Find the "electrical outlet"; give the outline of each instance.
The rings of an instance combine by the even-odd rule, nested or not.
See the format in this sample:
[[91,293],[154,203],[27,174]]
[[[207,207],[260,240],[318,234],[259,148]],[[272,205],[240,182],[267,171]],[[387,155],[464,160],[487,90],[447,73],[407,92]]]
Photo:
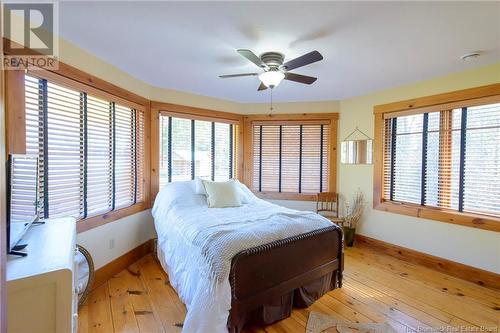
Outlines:
[[109,240],[109,249],[113,249],[115,246],[115,240],[116,239],[112,238],[110,239]]

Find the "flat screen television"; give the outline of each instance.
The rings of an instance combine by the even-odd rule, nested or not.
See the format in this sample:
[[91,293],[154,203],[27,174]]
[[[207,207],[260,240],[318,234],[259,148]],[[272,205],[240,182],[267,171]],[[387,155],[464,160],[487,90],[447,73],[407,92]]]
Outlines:
[[11,154],[9,156],[7,170],[7,251],[12,254],[19,254],[23,255],[23,253],[17,253],[20,247],[18,243],[32,224],[38,218],[38,198],[39,176],[38,157],[29,155]]

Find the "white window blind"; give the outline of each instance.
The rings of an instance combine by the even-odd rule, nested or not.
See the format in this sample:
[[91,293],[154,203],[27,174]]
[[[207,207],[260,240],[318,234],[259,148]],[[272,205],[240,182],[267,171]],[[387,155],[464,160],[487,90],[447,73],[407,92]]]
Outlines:
[[25,79],[26,99],[26,123],[27,153],[39,156],[40,182],[40,202],[43,202],[43,214],[44,218],[70,215],[80,219],[107,212],[119,208],[126,207],[143,200],[142,179],[142,165],[144,133],[144,117],[142,112],[91,96],[85,93],[27,75]]
[[214,123],[214,140],[213,144],[214,148],[214,181],[223,181],[229,178],[233,178],[233,136],[232,125],[223,123]]
[[46,100],[47,108],[46,117],[47,143],[45,156],[48,164],[48,199],[49,217],[55,217],[69,215],[81,218],[83,210],[81,208],[83,192],[81,181],[83,174],[83,132],[81,127],[80,110],[81,97],[79,92],[54,84],[46,81]]
[[383,196],[385,200],[417,204],[427,206],[446,208],[463,212],[479,213],[500,216],[500,138],[500,103],[412,115],[385,119],[384,134],[384,179],[384,189]]
[[120,208],[129,206],[133,204],[135,200],[136,186],[135,158],[136,124],[136,114],[135,110],[114,104],[115,112],[114,120],[115,132],[114,148],[115,154],[114,162],[115,204],[114,208]]
[[253,125],[253,189],[260,192],[314,193],[328,191],[328,170],[329,128],[328,124],[285,124],[281,125],[269,124],[258,124]]
[[112,209],[113,193],[112,185],[113,181],[112,169],[113,157],[112,135],[113,131],[112,126],[112,109],[110,103],[104,100],[88,96],[87,99],[87,139],[88,143],[87,154],[87,211],[89,216],[104,213]]
[[234,135],[233,125],[224,123],[172,117],[165,115],[160,115],[159,123],[160,131],[160,188],[172,181],[192,180],[196,177],[218,181],[228,180],[233,177]]
[[10,188],[10,207],[7,208],[10,210],[10,219],[14,222],[24,222],[28,223],[32,222],[38,202],[37,201],[38,181],[36,175],[38,168],[37,159],[35,158],[30,159],[13,157],[10,162],[9,168],[11,185]]
[[195,173],[197,177],[208,180],[211,179],[212,169],[212,152],[211,148],[212,124],[211,122],[203,121],[195,121]]

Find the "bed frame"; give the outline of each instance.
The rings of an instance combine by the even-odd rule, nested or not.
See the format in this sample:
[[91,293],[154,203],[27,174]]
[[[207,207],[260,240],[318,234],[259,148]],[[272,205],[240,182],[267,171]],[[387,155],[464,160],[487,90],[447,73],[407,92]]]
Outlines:
[[342,285],[343,257],[342,229],[336,225],[328,227],[273,242],[239,252],[233,259],[229,278],[232,292],[232,305],[228,322],[228,328],[231,333],[240,332],[245,325],[267,325],[290,316],[292,307],[307,307],[325,293]]

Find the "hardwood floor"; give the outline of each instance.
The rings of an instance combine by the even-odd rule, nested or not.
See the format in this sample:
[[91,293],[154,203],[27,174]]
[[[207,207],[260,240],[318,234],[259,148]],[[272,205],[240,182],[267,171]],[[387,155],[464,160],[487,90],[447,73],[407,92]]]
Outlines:
[[[291,317],[267,327],[248,328],[245,332],[262,333],[304,332],[309,312],[314,311],[332,315],[341,320],[364,322],[388,322],[399,332],[432,332],[427,328],[463,327],[461,331],[455,331],[450,328],[445,332],[481,332],[480,327],[496,328],[492,331],[497,333],[500,322],[500,292],[485,288],[415,264],[411,264],[383,254],[379,254],[366,249],[348,248],[345,255],[344,284],[342,288],[330,292],[307,309],[294,309]],[[96,332],[180,332],[186,309],[168,282],[168,277],[152,255],[148,255],[114,277],[91,294],[86,304],[79,311],[79,333]]]

